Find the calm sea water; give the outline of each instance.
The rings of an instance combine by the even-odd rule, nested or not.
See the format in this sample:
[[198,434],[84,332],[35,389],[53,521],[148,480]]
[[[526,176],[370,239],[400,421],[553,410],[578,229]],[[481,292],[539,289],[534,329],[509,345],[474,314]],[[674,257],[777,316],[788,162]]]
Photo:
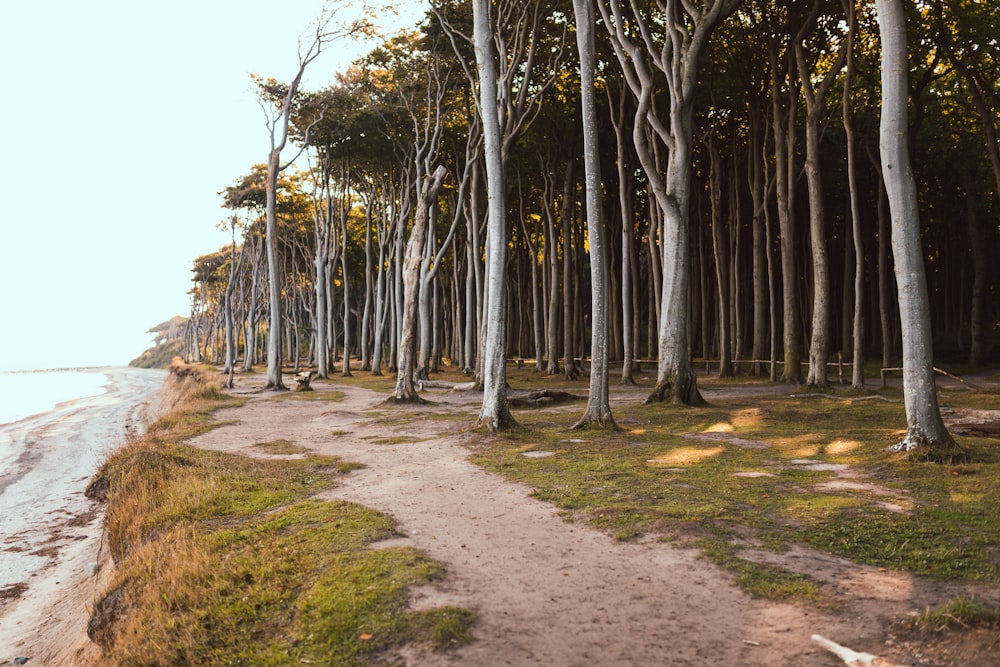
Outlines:
[[104,394],[109,381],[105,373],[100,369],[61,369],[53,370],[0,372],[0,425],[15,422],[30,416],[49,411],[57,405],[66,401]]

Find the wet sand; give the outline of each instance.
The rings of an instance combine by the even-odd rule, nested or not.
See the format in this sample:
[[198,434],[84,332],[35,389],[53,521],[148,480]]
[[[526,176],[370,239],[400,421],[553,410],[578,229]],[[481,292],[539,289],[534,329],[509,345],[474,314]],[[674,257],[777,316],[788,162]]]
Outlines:
[[[80,664],[79,647],[85,646],[87,610],[100,577],[94,570],[100,559],[101,519],[98,505],[83,496],[88,481],[109,452],[132,432],[139,432],[146,426],[142,411],[164,383],[166,372],[126,368],[99,369],[109,381],[103,394],[64,402],[47,412],[0,427],[0,629],[0,664],[20,656],[29,658],[31,664]],[[45,654],[54,635],[80,638],[58,654]]]

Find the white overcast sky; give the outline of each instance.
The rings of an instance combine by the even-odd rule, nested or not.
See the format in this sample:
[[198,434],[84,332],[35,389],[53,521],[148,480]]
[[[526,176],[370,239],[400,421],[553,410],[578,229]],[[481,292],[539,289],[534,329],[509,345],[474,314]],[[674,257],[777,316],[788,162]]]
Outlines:
[[[297,39],[322,10],[322,0],[177,0],[168,3],[128,0],[17,0],[0,3],[0,127],[4,133],[0,163],[0,370],[125,364],[149,346],[148,328],[189,310],[190,269],[195,258],[224,246],[229,236],[215,227],[225,215],[218,193],[265,158],[270,143],[248,74],[254,72],[288,82],[297,67]],[[346,42],[334,45],[307,70],[307,89],[326,86],[358,55],[372,48]],[[422,12],[423,2],[404,2],[403,27],[412,27]]]

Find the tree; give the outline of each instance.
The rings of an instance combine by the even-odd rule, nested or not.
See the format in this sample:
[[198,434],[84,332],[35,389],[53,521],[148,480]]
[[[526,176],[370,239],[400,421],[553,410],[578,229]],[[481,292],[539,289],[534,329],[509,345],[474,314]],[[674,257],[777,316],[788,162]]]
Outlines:
[[[298,69],[290,84],[284,90],[275,80],[254,76],[260,93],[261,103],[266,112],[266,124],[270,137],[270,149],[267,162],[266,192],[267,196],[265,241],[269,272],[269,293],[270,311],[268,327],[266,389],[285,390],[281,375],[282,359],[282,308],[280,271],[278,266],[276,201],[278,177],[301,154],[302,150],[291,160],[283,162],[281,156],[289,138],[289,129],[295,101],[307,66],[318,58],[331,41],[368,30],[370,25],[365,18],[331,26],[334,16],[325,11],[316,22],[309,39],[299,44]],[[302,149],[308,142],[308,127]]]
[[961,455],[961,451],[944,426],[938,407],[934,372],[930,313],[920,236],[916,186],[909,155],[907,114],[908,94],[908,64],[906,40],[906,21],[902,0],[876,0],[882,51],[881,65],[882,89],[880,144],[881,159],[892,222],[892,245],[902,327],[904,400],[907,422],[907,434],[903,440],[890,448],[894,451],[926,450],[927,457],[934,460],[950,460]]
[[[231,236],[229,271],[224,297],[225,339],[225,364],[223,372],[228,376],[226,384],[227,388],[233,388],[236,359],[236,345],[233,312],[233,295],[236,283],[236,276],[239,271],[236,259],[236,231],[238,218],[234,213],[229,220]],[[244,256],[242,251],[239,256],[241,265]]]
[[605,427],[616,428],[609,402],[608,371],[608,310],[609,288],[606,264],[605,231],[596,103],[595,80],[596,54],[592,0],[574,0],[573,4],[577,30],[576,38],[580,61],[586,196],[586,208],[592,283],[592,334],[590,387],[588,404],[584,416],[576,423],[577,427],[592,423]]
[[[688,330],[690,267],[689,215],[693,145],[693,119],[695,95],[701,61],[713,31],[743,0],[707,0],[700,4],[671,1],[661,5],[659,14],[645,15],[633,2],[631,15],[625,18],[620,0],[610,0],[610,10],[599,2],[604,24],[608,29],[615,52],[629,86],[637,100],[633,138],[639,158],[663,217],[662,290],[660,296],[657,383],[647,402],[670,401],[687,404],[703,402],[692,366]],[[665,78],[668,103],[668,118],[660,119],[653,108],[654,78],[651,65]],[[665,173],[662,177],[647,136],[647,131],[665,144],[667,152]],[[666,29],[663,43],[655,43],[653,25],[661,22]]]
[[492,432],[507,430],[517,424],[510,412],[506,384],[506,289],[505,274],[507,254],[507,224],[505,206],[501,135],[498,108],[497,75],[490,32],[489,3],[485,0],[473,0],[473,25],[476,62],[479,77],[478,106],[483,123],[484,149],[487,177],[488,209],[486,332],[483,365],[483,402],[477,423]]
[[407,247],[403,265],[404,291],[404,306],[402,322],[402,332],[399,343],[400,353],[394,399],[398,402],[419,402],[420,398],[415,389],[414,383],[418,298],[421,287],[420,272],[427,235],[428,220],[447,172],[445,166],[439,165],[433,173],[425,178],[417,206],[413,228]]
[[842,0],[848,19],[848,30],[846,48],[844,87],[842,104],[843,122],[847,147],[847,164],[850,204],[850,222],[855,255],[854,302],[852,336],[852,386],[856,388],[864,387],[863,350],[864,323],[863,318],[864,294],[864,250],[862,234],[859,187],[857,181],[857,167],[854,125],[851,113],[851,91],[853,84],[855,71],[854,60],[854,49],[857,27],[855,0]]
[[805,170],[808,187],[810,230],[813,265],[813,302],[812,325],[807,383],[824,387],[827,383],[827,364],[830,346],[830,291],[826,223],[823,198],[822,174],[820,164],[820,147],[821,123],[826,106],[826,97],[845,62],[849,41],[836,34],[823,40],[817,51],[822,54],[829,52],[827,41],[840,41],[841,45],[837,57],[816,85],[812,82],[819,77],[815,64],[810,68],[806,47],[807,37],[820,33],[827,38],[827,26],[818,26],[822,0],[813,0],[810,12],[794,41],[794,52],[807,113],[806,124],[806,157]]

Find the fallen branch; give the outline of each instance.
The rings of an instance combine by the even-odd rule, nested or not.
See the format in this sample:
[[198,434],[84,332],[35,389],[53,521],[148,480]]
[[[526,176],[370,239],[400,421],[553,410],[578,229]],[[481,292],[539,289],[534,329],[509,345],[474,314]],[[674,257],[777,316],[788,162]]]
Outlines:
[[871,665],[874,667],[902,667],[893,662],[868,653],[858,652],[832,641],[818,634],[813,634],[811,638],[826,649],[836,655],[846,664],[852,667],[860,667],[866,665]]
[[418,387],[421,390],[429,388],[448,389],[452,391],[465,390],[472,390],[475,386],[475,382],[459,383],[454,383],[436,380],[421,380],[417,381]]
[[900,401],[879,395],[871,395],[858,397],[836,396],[824,393],[808,393],[804,394],[791,394],[789,398],[826,398],[830,400],[838,400],[850,402],[857,402],[871,400],[879,400],[892,403],[898,403]]

